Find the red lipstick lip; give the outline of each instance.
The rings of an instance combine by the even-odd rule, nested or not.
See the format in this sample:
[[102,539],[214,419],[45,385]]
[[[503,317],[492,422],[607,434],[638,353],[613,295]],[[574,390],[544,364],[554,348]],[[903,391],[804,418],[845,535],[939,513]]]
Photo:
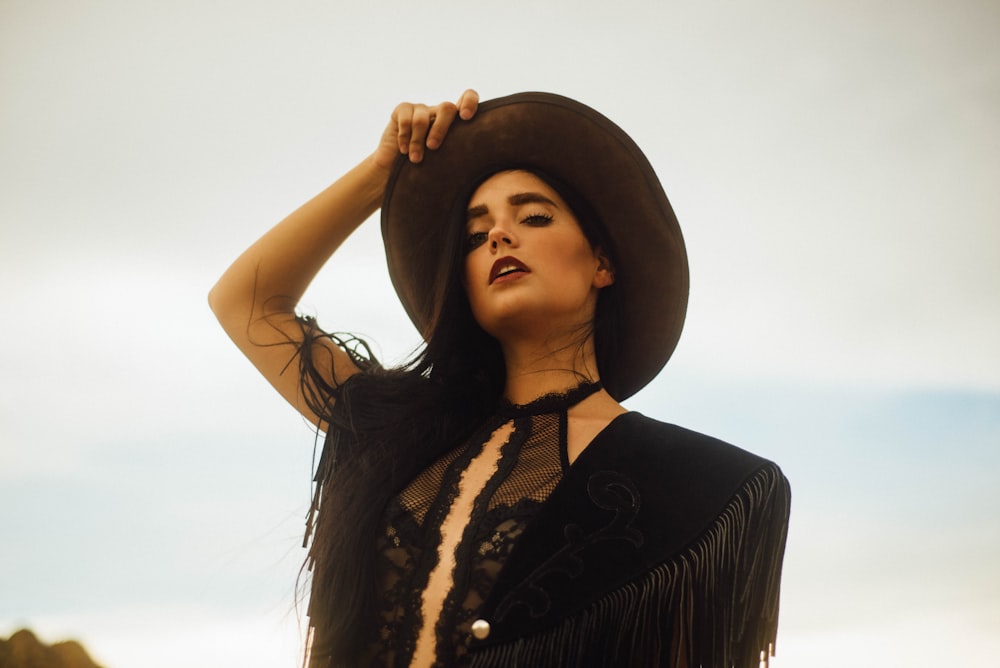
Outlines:
[[489,276],[489,284],[491,284],[499,277],[499,273],[503,267],[513,266],[517,267],[518,272],[512,272],[513,273],[519,273],[519,272],[530,273],[530,270],[519,260],[512,256],[506,256],[497,260],[492,267]]

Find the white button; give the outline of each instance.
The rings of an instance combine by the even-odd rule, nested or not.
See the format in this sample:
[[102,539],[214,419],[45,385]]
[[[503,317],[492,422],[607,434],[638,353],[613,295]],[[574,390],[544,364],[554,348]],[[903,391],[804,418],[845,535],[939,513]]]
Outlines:
[[484,640],[489,636],[491,629],[489,622],[483,619],[477,619],[472,623],[471,628],[472,635],[479,640]]

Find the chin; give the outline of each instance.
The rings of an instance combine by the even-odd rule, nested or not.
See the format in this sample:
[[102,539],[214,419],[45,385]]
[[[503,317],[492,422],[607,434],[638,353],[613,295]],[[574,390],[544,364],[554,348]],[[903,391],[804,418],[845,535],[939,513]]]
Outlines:
[[486,318],[476,318],[481,328],[491,336],[502,341],[522,334],[531,329],[533,317],[527,316],[520,312],[492,314]]

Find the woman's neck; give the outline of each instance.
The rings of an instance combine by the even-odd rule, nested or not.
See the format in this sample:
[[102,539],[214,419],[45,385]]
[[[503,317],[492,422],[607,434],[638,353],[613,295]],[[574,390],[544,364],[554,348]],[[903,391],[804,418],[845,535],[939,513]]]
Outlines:
[[546,394],[565,392],[585,382],[595,382],[600,380],[592,338],[588,338],[585,342],[563,342],[559,344],[536,344],[504,345],[503,349],[506,368],[506,381],[504,393],[507,400],[515,404],[525,404]]

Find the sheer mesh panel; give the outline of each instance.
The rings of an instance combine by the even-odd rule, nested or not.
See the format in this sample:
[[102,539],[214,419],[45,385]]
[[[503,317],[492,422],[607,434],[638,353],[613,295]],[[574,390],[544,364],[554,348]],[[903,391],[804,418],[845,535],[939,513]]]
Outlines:
[[531,429],[527,439],[521,447],[516,464],[510,474],[501,484],[492,497],[489,507],[491,511],[499,507],[513,507],[526,498],[540,503],[547,498],[563,475],[560,451],[566,447],[564,443],[560,443],[560,421],[565,418],[559,414],[544,414],[530,417]]
[[426,514],[442,488],[442,481],[446,470],[466,448],[462,447],[451,451],[422,472],[404,489],[399,498],[400,505],[413,516],[418,524],[423,524]]

